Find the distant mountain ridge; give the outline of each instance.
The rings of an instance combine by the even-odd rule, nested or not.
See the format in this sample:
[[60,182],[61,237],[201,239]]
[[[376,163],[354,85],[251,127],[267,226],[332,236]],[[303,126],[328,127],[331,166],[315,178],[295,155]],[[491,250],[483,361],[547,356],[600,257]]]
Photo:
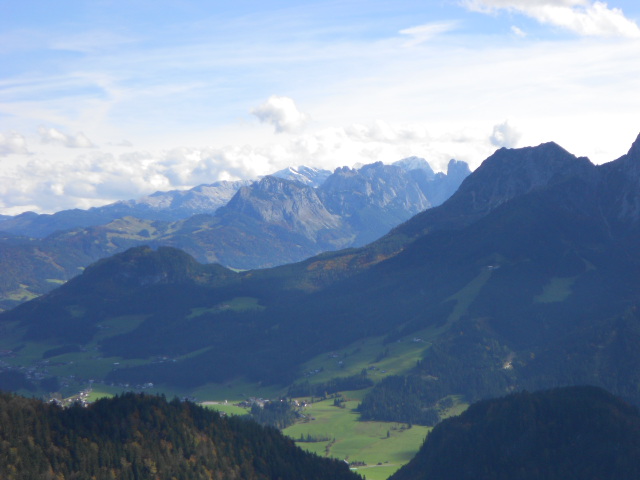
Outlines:
[[[27,212],[14,216],[0,215],[0,231],[15,235],[42,238],[57,231],[81,228],[106,224],[114,220],[128,216],[146,220],[165,221],[176,221],[200,214],[214,214],[216,210],[227,203],[241,187],[250,185],[258,180],[219,181],[206,185],[202,185],[186,190],[159,191],[135,200],[124,200],[100,207],[94,207],[87,210],[75,209],[61,211],[53,214],[37,214],[33,212]],[[410,157],[395,163],[405,171],[420,170],[431,172],[428,176],[434,190],[443,189],[449,194],[443,199],[438,198],[433,204],[437,205],[453,193],[463,178],[470,173],[468,166],[465,162],[454,162],[462,166],[460,171],[435,175],[426,160],[418,157]],[[271,176],[297,182],[314,188],[322,185],[331,175],[332,171],[300,165],[275,172]],[[465,170],[467,175],[460,176]]]
[[188,190],[176,190],[165,192],[157,192],[136,200],[121,201],[101,207],[94,207],[87,210],[74,209],[61,211],[53,214],[37,214],[33,212],[27,212],[0,221],[0,230],[14,235],[42,238],[59,231],[103,225],[115,220],[129,216],[147,220],[162,221],[174,221],[198,214],[211,214],[230,200],[240,187],[251,184],[249,180],[221,181],[208,185],[201,185]]
[[[69,210],[50,215],[23,214],[0,223],[9,233],[0,239],[0,258],[4,259],[5,270],[0,273],[0,307],[6,308],[49,290],[79,273],[83,267],[99,259],[138,245],[171,246],[185,250],[202,262],[216,262],[236,268],[247,269],[272,266],[301,260],[324,251],[362,245],[383,235],[391,228],[432,204],[427,197],[428,188],[452,193],[469,169],[466,164],[457,161],[455,173],[451,162],[451,175],[439,174],[428,180],[414,180],[425,168],[406,171],[402,168],[378,163],[357,169],[339,168],[333,173],[302,166],[277,173],[254,182],[222,182],[200,186],[188,191],[159,192],[138,201],[120,202],[107,206],[88,210]],[[65,229],[75,223],[88,223],[89,227]],[[19,231],[37,238],[17,237]]]

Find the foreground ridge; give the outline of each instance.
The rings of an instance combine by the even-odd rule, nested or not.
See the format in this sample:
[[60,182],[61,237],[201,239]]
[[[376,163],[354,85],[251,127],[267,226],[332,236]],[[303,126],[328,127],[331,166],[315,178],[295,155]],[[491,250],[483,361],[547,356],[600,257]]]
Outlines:
[[525,391],[505,397],[476,403],[458,417],[445,420],[432,431],[414,459],[391,477],[391,480],[478,480],[498,478],[515,480],[554,479],[606,480],[639,478],[640,472],[640,417],[638,410],[603,390],[593,387],[569,387],[532,393]]
[[64,409],[56,405],[0,393],[0,476],[4,479],[41,478],[64,479],[80,478],[111,479],[227,479],[260,480],[305,478],[310,480],[337,479],[358,479],[343,462],[321,458],[302,451],[275,429],[262,427],[254,422],[237,418],[223,418],[217,413],[191,403],[131,393],[109,399],[102,399],[87,407],[77,405]]

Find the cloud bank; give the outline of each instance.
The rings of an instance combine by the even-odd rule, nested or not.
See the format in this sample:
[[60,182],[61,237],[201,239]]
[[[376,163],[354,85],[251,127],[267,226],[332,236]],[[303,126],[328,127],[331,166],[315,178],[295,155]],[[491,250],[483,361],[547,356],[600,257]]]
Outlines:
[[[445,170],[450,157],[471,162],[488,156],[493,150],[487,136],[457,136],[433,137],[423,125],[391,124],[380,120],[366,124],[361,123],[320,129],[313,132],[289,136],[284,141],[255,145],[231,145],[220,147],[183,147],[157,151],[144,151],[108,144],[71,157],[62,140],[43,144],[39,151],[27,152],[25,136],[17,133],[0,137],[0,151],[10,152],[3,157],[0,172],[0,214],[14,215],[30,210],[40,213],[51,213],[66,209],[100,206],[120,200],[135,199],[154,192],[188,188],[221,180],[254,179],[289,166],[303,164],[327,169],[383,161],[389,163],[411,155],[426,157],[435,170]],[[503,131],[504,139],[511,139],[508,129]]]
[[586,0],[466,0],[462,3],[471,10],[484,13],[493,13],[503,10],[519,13],[531,17],[541,23],[563,28],[579,35],[590,36],[640,38],[640,29],[636,23],[626,17],[620,8],[609,8],[606,2]]

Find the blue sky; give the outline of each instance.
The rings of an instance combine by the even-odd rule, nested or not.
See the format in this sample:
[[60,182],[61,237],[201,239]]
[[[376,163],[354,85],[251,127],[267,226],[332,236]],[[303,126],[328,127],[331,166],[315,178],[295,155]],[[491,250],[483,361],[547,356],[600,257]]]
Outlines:
[[624,154],[640,130],[640,7],[636,1],[548,0],[325,1],[305,2],[279,1],[58,1],[0,1],[0,215],[32,210],[45,213],[72,207],[86,208],[163,190],[185,188],[222,179],[253,178],[290,165],[304,164],[326,168],[378,161],[391,162],[413,154],[424,157],[438,170],[452,157],[476,166],[497,148],[526,146],[554,140],[575,154],[587,156],[599,164]]

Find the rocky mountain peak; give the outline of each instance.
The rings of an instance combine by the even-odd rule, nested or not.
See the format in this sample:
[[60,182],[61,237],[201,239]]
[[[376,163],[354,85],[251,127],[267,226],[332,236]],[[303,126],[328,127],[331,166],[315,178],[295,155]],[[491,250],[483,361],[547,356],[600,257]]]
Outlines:
[[385,165],[381,161],[363,166],[357,170],[346,167],[338,168],[334,172],[319,189],[323,198],[327,202],[331,210],[342,215],[349,215],[367,205],[375,205],[379,207],[402,208],[409,206],[420,211],[430,206],[429,202],[419,187],[403,169],[394,165]]
[[393,165],[400,166],[404,171],[417,170],[423,170],[427,174],[427,178],[431,179],[436,175],[429,163],[423,158],[415,156],[410,156],[412,157],[407,157],[393,163]]
[[578,177],[591,182],[595,177],[595,167],[586,157],[576,157],[555,143],[550,142],[534,147],[528,147],[516,149],[501,148],[485,160],[479,168],[463,182],[459,190],[454,196],[466,196],[471,208],[475,212],[488,211],[505,202],[515,197],[565,180],[572,177]]
[[325,229],[339,228],[340,218],[329,213],[319,198],[314,188],[300,183],[273,176],[265,176],[261,180],[239,190],[226,206],[219,209],[220,217],[225,217],[241,214],[290,230],[299,232],[314,239],[318,231]]
[[447,169],[447,175],[452,176],[456,179],[460,179],[460,182],[469,175],[471,174],[471,170],[466,162],[452,159],[448,162]]

